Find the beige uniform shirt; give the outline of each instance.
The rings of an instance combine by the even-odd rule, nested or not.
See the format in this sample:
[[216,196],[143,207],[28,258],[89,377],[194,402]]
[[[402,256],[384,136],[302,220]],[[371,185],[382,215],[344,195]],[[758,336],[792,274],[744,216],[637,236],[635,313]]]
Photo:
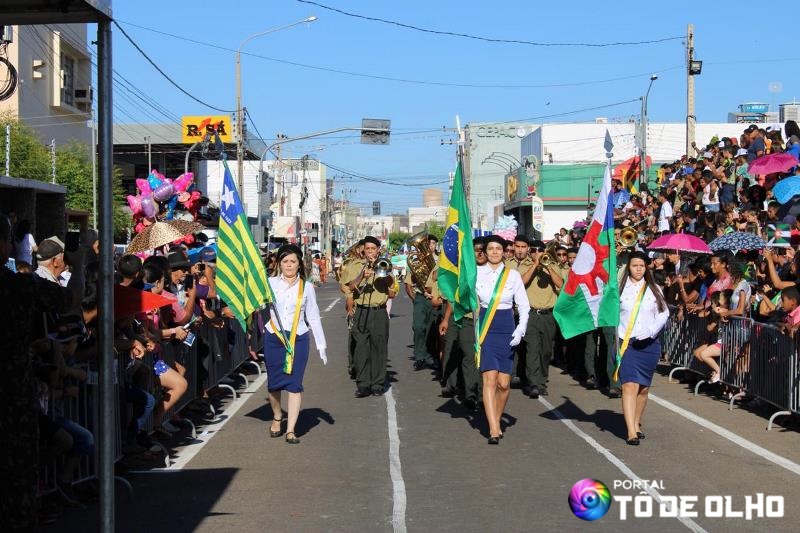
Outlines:
[[[373,306],[385,305],[388,300],[388,290],[391,286],[386,287],[386,284],[378,283],[378,287],[375,286],[375,274],[366,279],[362,279],[360,285],[362,290],[353,293],[354,302],[358,305]],[[353,261],[343,273],[341,279],[341,284],[347,285],[354,281],[358,277],[366,263],[367,262],[363,259]]]

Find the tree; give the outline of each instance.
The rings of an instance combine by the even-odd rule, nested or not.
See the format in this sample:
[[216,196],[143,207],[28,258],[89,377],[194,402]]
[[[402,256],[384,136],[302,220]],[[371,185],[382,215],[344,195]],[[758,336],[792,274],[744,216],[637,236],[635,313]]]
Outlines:
[[444,225],[439,222],[434,220],[431,220],[426,223],[426,230],[428,234],[436,236],[440,243],[442,241],[445,231]]
[[404,232],[399,231],[397,232],[390,232],[387,238],[388,248],[395,251],[401,248],[405,242],[410,237],[410,233]]
[[[92,178],[91,149],[84,144],[75,142],[58,148],[56,152],[56,183],[66,186],[66,208],[88,211],[91,220],[93,212],[93,202],[94,186]],[[0,127],[4,131],[6,125],[11,125],[10,176],[49,182],[52,178],[52,172],[49,148],[42,144],[33,129],[27,126],[12,115],[4,114],[0,116]],[[131,216],[123,207],[125,199],[121,181],[121,172],[115,166],[113,182],[114,210],[114,229],[115,237],[121,237],[131,225]],[[0,169],[5,167],[5,151],[0,149]]]

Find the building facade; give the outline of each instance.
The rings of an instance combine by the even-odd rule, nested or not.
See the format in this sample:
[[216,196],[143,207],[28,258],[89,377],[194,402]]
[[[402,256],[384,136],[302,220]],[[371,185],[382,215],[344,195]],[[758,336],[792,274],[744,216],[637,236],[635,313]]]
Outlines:
[[87,45],[87,24],[58,24],[54,25],[5,26],[11,30],[4,33],[3,40],[6,44],[7,59],[15,66],[18,76],[16,91],[7,99],[0,102],[0,113],[8,113],[18,118],[37,133],[42,143],[46,144],[54,140],[57,146],[76,141],[90,146],[92,142],[92,129],[91,125],[93,100],[91,65],[91,58]]

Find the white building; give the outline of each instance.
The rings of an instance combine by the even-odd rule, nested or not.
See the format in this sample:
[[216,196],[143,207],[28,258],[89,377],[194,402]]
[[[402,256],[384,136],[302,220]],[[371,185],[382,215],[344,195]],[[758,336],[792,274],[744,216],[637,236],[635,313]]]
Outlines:
[[423,230],[427,222],[434,221],[444,225],[446,221],[448,206],[433,206],[431,207],[414,207],[408,208],[408,221],[409,233],[414,234]]
[[0,102],[0,113],[9,113],[17,117],[38,133],[43,144],[54,140],[59,146],[74,141],[91,144],[92,132],[90,125],[92,110],[92,89],[91,60],[87,46],[87,24],[55,24],[46,26],[5,26],[12,31],[4,34],[3,40],[8,43],[5,56],[17,70],[18,80],[16,91],[7,99]]

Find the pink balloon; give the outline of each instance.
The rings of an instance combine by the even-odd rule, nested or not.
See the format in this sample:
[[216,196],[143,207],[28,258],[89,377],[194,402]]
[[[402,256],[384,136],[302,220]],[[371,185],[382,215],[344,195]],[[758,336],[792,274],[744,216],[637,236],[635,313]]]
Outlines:
[[152,191],[148,180],[144,179],[136,179],[136,183],[137,187],[143,196],[146,196],[152,194]]
[[142,211],[145,216],[149,218],[154,218],[158,211],[153,198],[149,196],[144,196],[146,197],[142,197],[141,202]]
[[135,196],[131,195],[127,195],[127,201],[129,206],[134,216],[138,216],[142,211],[142,207],[141,203],[142,197],[138,195]]
[[181,175],[173,181],[176,193],[185,192],[191,184],[193,180],[193,173],[189,172]]

